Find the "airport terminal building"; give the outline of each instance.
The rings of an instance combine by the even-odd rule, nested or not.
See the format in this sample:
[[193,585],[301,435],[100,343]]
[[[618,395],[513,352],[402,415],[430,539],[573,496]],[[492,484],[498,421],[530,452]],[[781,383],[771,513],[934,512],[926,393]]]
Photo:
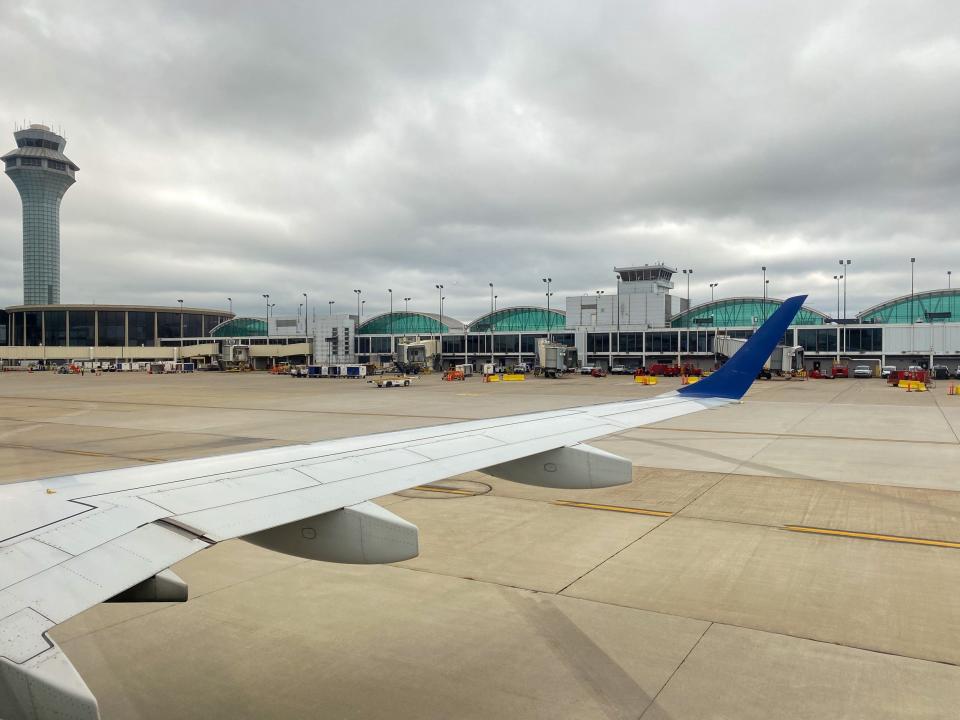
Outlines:
[[[60,205],[80,168],[62,153],[67,140],[44,125],[31,125],[15,131],[16,148],[3,155],[5,172],[20,194],[22,206],[24,304],[0,309],[0,365],[189,360],[212,367],[243,366],[266,368],[281,362],[337,364],[364,363],[382,364],[414,355],[439,368],[462,363],[535,364],[538,339],[546,338],[576,349],[580,364],[633,368],[658,363],[694,364],[705,368],[717,364],[717,336],[748,337],[781,303],[765,296],[721,298],[691,306],[688,299],[692,270],[682,270],[687,293],[673,292],[676,269],[661,263],[614,268],[615,288],[566,297],[560,309],[531,306],[495,307],[471,321],[421,311],[390,312],[366,318],[351,314],[286,317],[237,317],[229,311],[178,306],[60,304]],[[782,341],[786,345],[803,347],[808,367],[817,363],[960,364],[960,291],[947,289],[912,293],[863,310],[853,320],[837,319],[805,306]]]
[[[101,305],[19,305],[0,310],[0,364],[13,365],[25,362],[60,363],[82,360],[121,362],[143,360],[187,360],[219,366],[242,364],[261,369],[283,362],[329,364],[370,363],[381,366],[403,356],[416,345],[434,366],[448,367],[460,363],[536,364],[537,339],[545,338],[576,348],[580,364],[634,368],[658,363],[689,364],[705,368],[715,366],[717,336],[748,337],[782,302],[776,298],[748,297],[722,298],[691,306],[670,294],[669,267],[651,266],[660,277],[644,282],[622,281],[624,269],[619,269],[617,292],[567,297],[564,311],[532,306],[501,307],[468,323],[439,314],[404,310],[360,319],[354,314],[322,315],[307,322],[306,317],[237,317],[226,311],[205,308]],[[960,291],[946,288],[894,298],[858,313],[855,319],[841,322],[815,309],[804,306],[782,343],[803,348],[808,370],[817,364],[948,365],[953,372],[960,363]]]

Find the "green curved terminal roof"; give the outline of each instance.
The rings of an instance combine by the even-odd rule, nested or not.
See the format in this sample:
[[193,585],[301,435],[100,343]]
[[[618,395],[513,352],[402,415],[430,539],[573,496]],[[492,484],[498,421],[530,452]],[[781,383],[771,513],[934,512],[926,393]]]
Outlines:
[[562,330],[565,326],[566,320],[565,313],[551,308],[548,315],[547,308],[522,306],[499,309],[482,316],[470,324],[470,332],[542,332]]
[[960,289],[942,289],[914,293],[889,300],[862,311],[857,316],[860,322],[885,324],[890,323],[935,322],[954,322],[960,319]]
[[463,330],[463,324],[451,317],[431,313],[396,311],[375,316],[364,322],[358,327],[357,333],[363,335],[410,334],[449,333]]
[[209,335],[213,337],[247,337],[254,336],[259,337],[267,335],[267,324],[265,320],[261,318],[245,317],[236,317],[219,324],[210,331]]
[[[738,297],[721,299],[701,304],[673,316],[670,323],[672,327],[748,327],[761,323],[767,318],[784,302],[778,299],[757,297]],[[818,325],[830,321],[829,316],[811,308],[803,306],[791,325]]]

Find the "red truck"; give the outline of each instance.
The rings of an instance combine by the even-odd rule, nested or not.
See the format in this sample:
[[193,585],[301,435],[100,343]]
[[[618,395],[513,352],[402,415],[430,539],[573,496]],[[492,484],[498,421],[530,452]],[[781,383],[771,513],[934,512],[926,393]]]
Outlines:
[[675,377],[681,375],[681,368],[676,365],[670,365],[663,363],[655,363],[649,366],[648,371],[649,375],[669,377]]

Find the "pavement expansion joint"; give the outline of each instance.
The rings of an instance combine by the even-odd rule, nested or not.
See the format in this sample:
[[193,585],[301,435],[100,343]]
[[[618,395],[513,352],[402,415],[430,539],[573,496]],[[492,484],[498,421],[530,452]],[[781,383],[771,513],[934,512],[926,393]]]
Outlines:
[[954,542],[930,539],[872,533],[867,532],[849,531],[791,525],[785,525],[784,529],[795,532],[859,539],[863,539],[938,547],[960,549],[960,542]]

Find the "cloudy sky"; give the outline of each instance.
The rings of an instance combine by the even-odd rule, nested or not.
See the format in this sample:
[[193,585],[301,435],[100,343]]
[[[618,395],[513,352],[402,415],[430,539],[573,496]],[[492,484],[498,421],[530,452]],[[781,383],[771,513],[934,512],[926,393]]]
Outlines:
[[[436,310],[436,283],[444,283],[448,313],[469,320],[489,307],[489,282],[495,283],[500,305],[544,302],[541,277],[552,276],[556,298],[613,287],[615,265],[661,261],[693,270],[692,301],[709,298],[708,282],[719,282],[719,295],[762,294],[761,265],[767,265],[772,296],[809,292],[811,306],[835,311],[837,259],[851,258],[849,311],[910,290],[910,256],[917,256],[917,288],[945,287],[947,269],[960,269],[960,5],[949,2],[449,2],[7,2],[0,3],[0,121],[11,149],[15,125],[42,121],[65,130],[68,156],[82,168],[62,204],[61,226],[64,302],[135,302],[223,307],[231,295],[236,311],[261,312],[261,293],[270,293],[280,312],[296,312],[302,291],[319,307],[355,308],[354,288],[363,289],[366,314],[385,310],[388,287],[418,309]],[[0,193],[0,303],[14,304],[22,299],[19,197],[10,182]]]

